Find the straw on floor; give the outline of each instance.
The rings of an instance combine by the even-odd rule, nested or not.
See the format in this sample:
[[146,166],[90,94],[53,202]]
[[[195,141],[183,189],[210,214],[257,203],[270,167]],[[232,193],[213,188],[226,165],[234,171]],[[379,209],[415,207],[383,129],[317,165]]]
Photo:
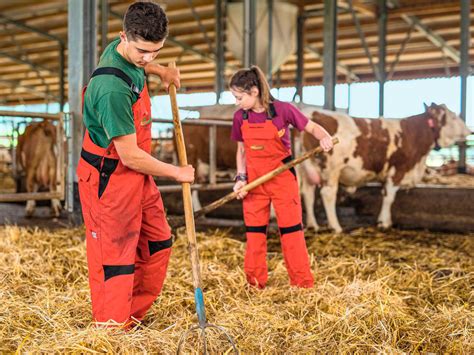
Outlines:
[[[209,320],[226,327],[236,340],[242,353],[363,352],[424,352],[469,354],[474,352],[473,335],[474,316],[473,301],[474,267],[473,263],[474,235],[454,235],[392,230],[385,233],[374,229],[362,229],[338,236],[330,234],[306,235],[316,282],[314,289],[302,290],[289,287],[277,237],[273,232],[269,236],[269,284],[264,291],[247,288],[242,267],[245,244],[228,236],[227,230],[198,234],[206,305]],[[0,352],[56,352],[173,353],[183,331],[196,322],[189,262],[184,237],[179,237],[175,243],[164,290],[142,326],[128,333],[121,330],[99,329],[91,325],[91,319],[83,229],[69,229],[51,231],[8,226],[0,228]],[[229,350],[226,344],[210,334],[210,351],[220,353]],[[185,351],[189,353],[199,348],[194,340],[188,343]]]

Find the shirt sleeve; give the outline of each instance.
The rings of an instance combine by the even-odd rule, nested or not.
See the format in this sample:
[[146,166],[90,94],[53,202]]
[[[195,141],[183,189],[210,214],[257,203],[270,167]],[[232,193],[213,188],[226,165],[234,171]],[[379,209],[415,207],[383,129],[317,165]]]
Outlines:
[[287,114],[285,116],[285,120],[290,124],[299,130],[300,132],[304,130],[309,120],[302,112],[293,105],[289,103],[288,102],[286,109]]
[[232,128],[231,135],[231,140],[239,142],[243,142],[243,138],[241,129],[242,121],[242,117],[238,115],[238,112],[235,112],[234,115]]
[[104,129],[108,139],[110,140],[116,137],[135,133],[134,120],[132,110],[132,99],[131,94],[119,92],[109,92],[100,98],[96,106],[97,111],[100,123]]

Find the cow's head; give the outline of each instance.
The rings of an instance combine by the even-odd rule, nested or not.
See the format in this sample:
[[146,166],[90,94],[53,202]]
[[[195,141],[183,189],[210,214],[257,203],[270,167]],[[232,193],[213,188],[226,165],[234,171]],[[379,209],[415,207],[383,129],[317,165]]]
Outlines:
[[428,123],[436,133],[438,144],[442,147],[448,147],[454,144],[455,142],[463,140],[471,133],[470,131],[462,119],[443,104],[439,105],[433,103],[429,106],[425,105],[425,109],[428,116]]

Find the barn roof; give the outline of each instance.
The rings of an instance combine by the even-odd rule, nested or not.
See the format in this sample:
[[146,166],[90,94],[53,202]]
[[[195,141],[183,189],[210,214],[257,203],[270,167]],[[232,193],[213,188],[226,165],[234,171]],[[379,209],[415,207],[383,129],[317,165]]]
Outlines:
[[[59,101],[60,45],[65,44],[67,56],[68,0],[2,0],[0,4],[0,104],[38,103]],[[456,75],[459,69],[460,31],[460,0],[391,0],[394,7],[389,10],[387,41],[387,70],[391,79],[401,79]],[[214,91],[215,79],[214,43],[215,33],[215,0],[163,0],[170,20],[170,36],[157,61],[162,64],[177,61],[182,74],[182,84],[184,92]],[[350,76],[362,81],[376,80],[374,73],[357,33],[352,15],[348,10],[348,1],[339,0],[337,53],[340,81],[346,81]],[[323,21],[323,0],[286,0],[302,8],[309,15],[305,24],[304,85],[322,83]],[[377,63],[378,43],[377,10],[376,0],[352,0],[373,60]],[[116,37],[121,28],[121,17],[131,1],[109,0],[110,11],[107,37],[109,41]],[[295,85],[296,73],[296,53],[292,53],[274,76],[274,85]],[[226,63],[237,68],[243,64],[227,49],[225,53]],[[155,94],[159,91],[159,81],[155,78],[151,83],[151,92]],[[474,64],[474,48],[470,46],[470,63]],[[226,71],[227,77],[233,71],[229,67]],[[64,94],[67,96],[67,81]],[[98,48],[100,44],[100,32],[98,38]],[[396,70],[390,74],[393,65]],[[472,24],[469,31],[474,31]],[[471,15],[474,10],[471,5]]]

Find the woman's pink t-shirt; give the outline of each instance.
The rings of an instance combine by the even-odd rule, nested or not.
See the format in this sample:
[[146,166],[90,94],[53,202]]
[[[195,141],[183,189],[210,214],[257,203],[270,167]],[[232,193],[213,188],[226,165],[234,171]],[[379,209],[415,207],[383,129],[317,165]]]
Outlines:
[[[290,103],[275,100],[273,103],[276,111],[276,115],[272,120],[272,122],[276,127],[278,131],[285,130],[281,137],[282,142],[286,148],[290,148],[291,146],[290,136],[288,127],[291,125],[300,131],[303,131],[309,120],[294,106]],[[243,110],[241,109],[234,113],[233,124],[231,134],[231,140],[242,142],[243,140],[241,128],[243,121]],[[265,112],[259,113],[249,110],[248,113],[248,119],[249,123],[263,123],[268,118],[268,114]]]

